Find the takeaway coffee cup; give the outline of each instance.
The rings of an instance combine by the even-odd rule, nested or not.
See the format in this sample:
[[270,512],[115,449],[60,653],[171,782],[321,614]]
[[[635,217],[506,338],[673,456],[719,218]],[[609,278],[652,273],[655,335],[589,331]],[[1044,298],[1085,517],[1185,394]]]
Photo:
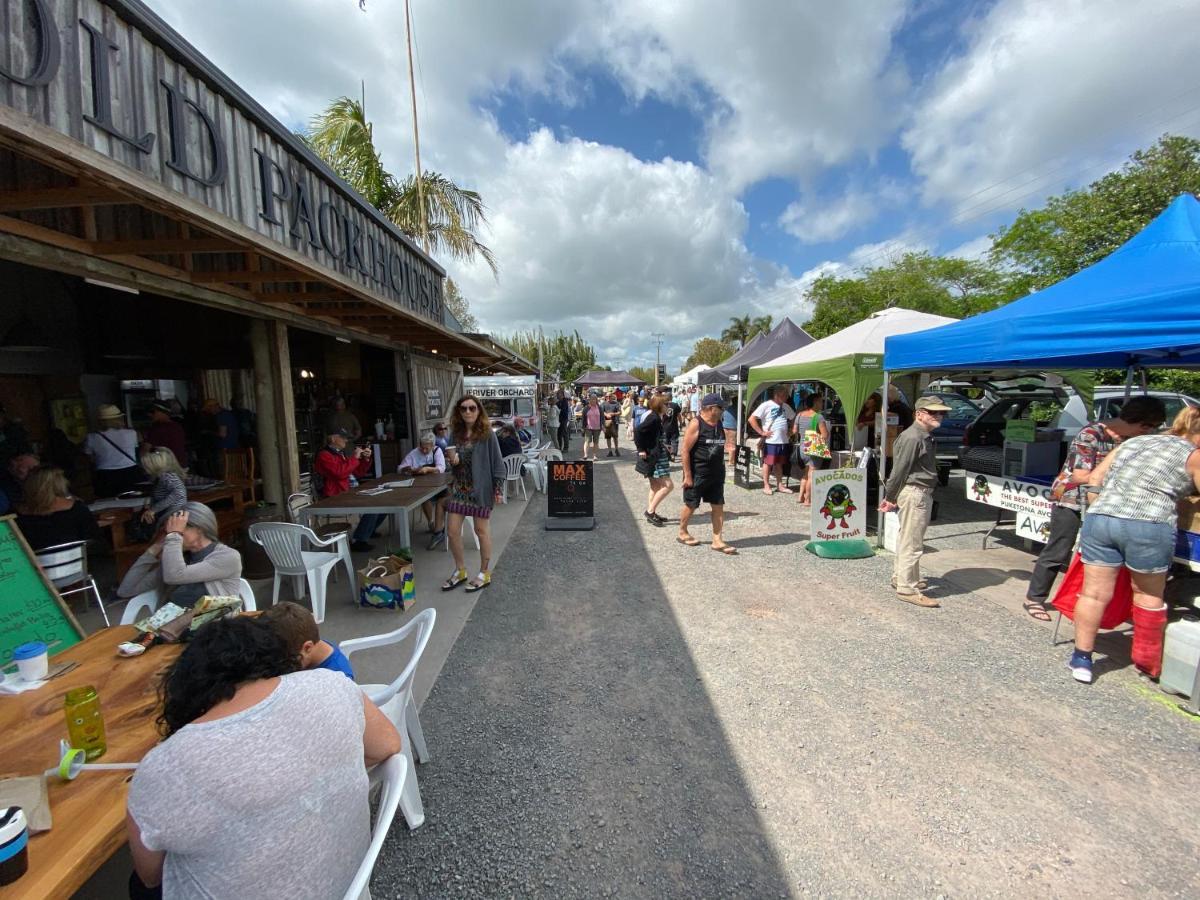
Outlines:
[[15,807],[0,808],[0,885],[12,884],[27,871],[27,857],[28,827],[26,817],[22,809]]
[[17,665],[20,678],[28,682],[37,681],[45,678],[48,673],[48,645],[40,640],[19,645],[13,650],[13,658]]

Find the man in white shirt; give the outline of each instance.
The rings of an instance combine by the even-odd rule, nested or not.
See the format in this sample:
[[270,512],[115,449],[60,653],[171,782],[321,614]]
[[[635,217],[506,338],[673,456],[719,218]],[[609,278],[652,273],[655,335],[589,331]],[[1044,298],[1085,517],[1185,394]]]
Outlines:
[[774,469],[779,493],[794,493],[784,485],[784,466],[790,464],[789,424],[795,417],[795,411],[785,401],[788,392],[785,387],[777,385],[771,391],[771,399],[764,401],[749,418],[749,424],[752,430],[764,439],[762,472],[765,494],[773,493],[770,483],[770,472]]
[[[442,474],[446,471],[446,463],[442,448],[437,445],[433,433],[429,432],[422,435],[418,446],[409,452],[403,460],[399,468],[400,474],[408,476]],[[423,503],[421,508],[429,525],[432,536],[428,549],[432,549],[445,538],[444,523],[446,493],[444,492]]]

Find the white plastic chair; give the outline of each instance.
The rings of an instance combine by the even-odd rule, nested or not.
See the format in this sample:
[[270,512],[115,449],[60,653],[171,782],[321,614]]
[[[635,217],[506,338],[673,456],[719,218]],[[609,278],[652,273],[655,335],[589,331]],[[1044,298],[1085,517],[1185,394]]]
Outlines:
[[161,602],[160,596],[157,589],[151,589],[128,600],[120,620],[120,625],[131,625],[143,618],[154,613],[158,608]]
[[257,611],[255,595],[251,586],[244,578],[239,578],[239,596],[242,600],[242,605],[243,611]]
[[[312,603],[314,619],[320,624],[324,619],[326,587],[329,574],[340,562],[346,566],[351,600],[356,600],[354,571],[344,536],[322,539],[308,527],[291,523],[261,522],[251,525],[249,532],[250,538],[264,548],[275,569],[272,597],[272,605],[277,603],[282,576],[293,575],[296,598],[303,597],[306,582]],[[306,541],[311,545],[322,548],[334,547],[334,551],[304,549]]]
[[503,458],[506,471],[506,475],[503,485],[503,502],[508,503],[508,489],[509,483],[515,481],[519,483],[523,497],[527,502],[528,498],[523,477],[523,468],[527,461],[526,455],[522,454],[512,454]]
[[94,579],[88,571],[87,542],[82,540],[44,548],[34,553],[40,568],[62,597],[72,594],[90,591],[99,607],[106,626],[111,625],[108,615]]
[[561,450],[553,446],[548,446],[542,450],[534,464],[539,472],[537,477],[541,485],[540,489],[544,492],[547,490],[548,480],[548,462],[552,460],[562,461],[563,457]]
[[410,761],[401,753],[388,758],[373,769],[369,775],[371,785],[382,784],[376,815],[372,827],[371,841],[355,876],[344,895],[343,900],[371,900],[369,881],[375,863],[387,836],[409,778]]
[[[355,651],[400,643],[416,632],[412,652],[396,679],[389,684],[365,684],[360,686],[367,695],[387,716],[406,740],[402,740],[402,752],[412,767],[415,758],[426,763],[430,756],[420,723],[412,691],[413,676],[430,637],[436,620],[436,610],[429,608],[416,614],[410,621],[400,628],[388,633],[343,641],[339,647],[348,658]],[[422,826],[425,818],[415,768],[404,784],[401,806],[410,831]]]

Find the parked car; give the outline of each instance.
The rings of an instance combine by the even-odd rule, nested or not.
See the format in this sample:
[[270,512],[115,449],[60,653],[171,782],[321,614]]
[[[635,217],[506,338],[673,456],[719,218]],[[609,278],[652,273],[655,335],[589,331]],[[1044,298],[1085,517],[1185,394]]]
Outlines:
[[[1000,475],[1005,426],[1008,420],[1027,417],[1026,413],[1036,403],[1043,404],[1043,409],[1049,411],[1052,404],[1058,408],[1051,417],[1041,420],[1046,426],[1061,429],[1064,435],[1063,456],[1068,443],[1087,422],[1118,415],[1125,396],[1125,388],[1121,386],[1099,386],[1094,389],[1091,416],[1087,412],[1081,398],[1068,386],[1017,385],[1001,395],[964,429],[961,445],[958,450],[959,466],[973,471]],[[1200,400],[1177,392],[1152,390],[1145,393],[1163,400],[1168,413],[1163,427],[1167,427],[1183,406],[1200,406]],[[1143,393],[1135,389],[1134,395]]]
[[922,396],[935,396],[952,409],[942,420],[942,424],[931,433],[935,444],[937,455],[955,457],[963,440],[963,435],[967,427],[979,416],[982,411],[979,405],[959,393],[938,391],[933,393],[925,392]]

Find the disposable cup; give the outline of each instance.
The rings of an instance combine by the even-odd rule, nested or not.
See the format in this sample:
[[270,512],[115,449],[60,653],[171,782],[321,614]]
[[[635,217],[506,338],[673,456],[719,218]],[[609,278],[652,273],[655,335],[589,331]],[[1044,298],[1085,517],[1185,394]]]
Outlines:
[[13,658],[17,665],[19,677],[23,680],[29,682],[37,681],[45,678],[48,673],[48,646],[45,642],[36,641],[18,645],[13,652]]

